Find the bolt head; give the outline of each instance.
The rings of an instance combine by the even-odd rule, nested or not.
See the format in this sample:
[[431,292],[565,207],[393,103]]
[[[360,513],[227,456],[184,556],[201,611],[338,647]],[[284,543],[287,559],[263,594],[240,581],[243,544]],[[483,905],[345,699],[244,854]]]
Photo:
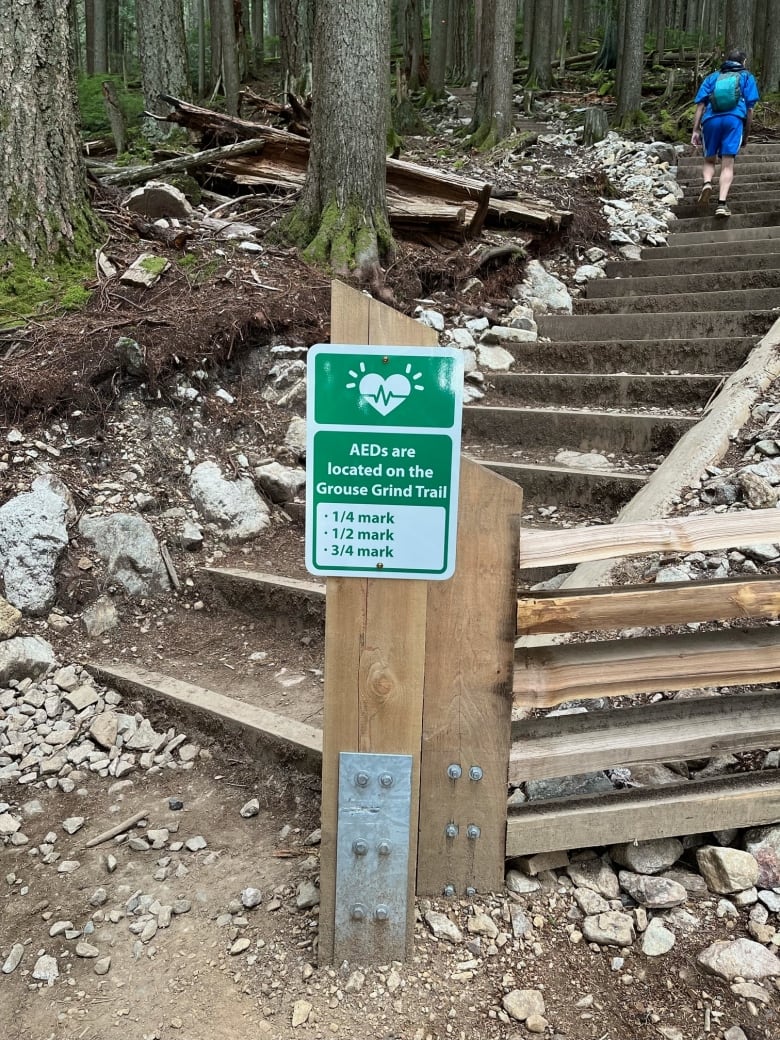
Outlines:
[[357,921],[363,921],[366,916],[366,908],[361,904],[357,904],[352,907],[351,916],[352,920]]
[[447,770],[447,774],[450,779],[455,780],[459,779],[462,775],[462,769],[460,765],[455,763],[449,765]]
[[476,825],[470,824],[467,829],[467,834],[468,838],[474,840],[480,837],[481,831],[480,827]]
[[360,856],[365,856],[368,851],[368,842],[363,839],[356,839],[352,845],[352,849],[355,855]]
[[477,765],[470,767],[469,774],[470,780],[476,781],[480,781],[483,777],[484,773],[481,767]]
[[388,773],[382,773],[379,778],[380,785],[384,788],[389,788],[393,786],[394,780],[392,774]]
[[355,779],[355,783],[357,787],[363,788],[367,787],[369,783],[370,779],[369,775],[365,771],[361,771],[356,774]]
[[381,841],[377,846],[377,853],[381,856],[389,856],[391,852],[391,844],[386,841]]
[[450,898],[454,897],[456,893],[455,887],[450,884],[445,886],[443,893],[444,896]]
[[389,920],[389,911],[386,905],[381,904],[376,907],[374,913],[375,920],[382,922]]
[[476,889],[472,886],[468,886],[466,889],[466,895],[470,898],[476,895]]
[[450,823],[446,825],[445,830],[446,837],[451,839],[457,837],[458,833],[458,826],[454,823]]

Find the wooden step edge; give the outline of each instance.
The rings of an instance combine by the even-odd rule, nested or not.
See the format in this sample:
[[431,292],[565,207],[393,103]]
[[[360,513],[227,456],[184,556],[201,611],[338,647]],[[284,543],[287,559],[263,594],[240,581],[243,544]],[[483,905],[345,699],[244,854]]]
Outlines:
[[648,474],[644,473],[634,473],[623,470],[603,469],[596,469],[584,467],[565,466],[558,464],[526,463],[517,463],[486,458],[474,459],[485,467],[502,475],[511,474],[515,482],[520,482],[520,478],[524,472],[536,473],[548,473],[558,477],[566,477],[585,478],[597,482],[622,481],[642,486],[647,482]]
[[320,774],[322,758],[322,730],[194,684],[173,678],[141,666],[109,664],[90,660],[85,666],[93,677],[127,695],[147,697],[162,701],[166,711],[171,709],[184,720],[184,725],[194,716],[206,717],[209,722],[240,738],[254,753],[289,764],[302,771]]
[[231,581],[243,582],[260,587],[266,587],[272,590],[277,589],[315,599],[324,599],[325,591],[325,584],[302,579],[288,578],[266,572],[236,568],[203,567],[199,569],[199,573],[217,578],[221,578]]
[[641,788],[602,795],[530,803],[510,810],[507,826],[506,855],[508,859],[524,855],[707,832],[715,830],[772,824],[780,818],[780,771],[774,770],[704,781],[691,781],[653,789]]

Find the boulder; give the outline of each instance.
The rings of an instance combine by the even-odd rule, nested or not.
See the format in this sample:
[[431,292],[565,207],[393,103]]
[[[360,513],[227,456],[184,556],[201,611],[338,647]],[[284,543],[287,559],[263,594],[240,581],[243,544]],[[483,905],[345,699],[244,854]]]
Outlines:
[[531,306],[535,314],[553,312],[572,313],[573,307],[572,298],[563,282],[546,271],[539,260],[531,260],[528,264],[526,270],[526,277],[517,290],[519,298]]
[[68,542],[66,525],[67,503],[58,495],[44,487],[12,498],[0,508],[0,570],[3,574],[6,600],[25,613],[36,615],[45,614],[53,604],[56,596],[55,568]]
[[502,1005],[507,1014],[516,1021],[524,1022],[533,1016],[540,1016],[545,1014],[545,1004],[543,995],[541,991],[534,989],[520,990],[516,989],[503,996]]
[[177,188],[161,181],[148,181],[146,184],[132,191],[125,200],[124,204],[127,209],[147,217],[153,220],[166,217],[186,219],[192,215],[193,210],[185,195]]
[[500,346],[490,346],[480,342],[476,350],[477,361],[480,368],[488,369],[488,371],[503,372],[507,372],[510,368],[514,360],[513,355]]
[[594,916],[587,916],[582,923],[582,931],[587,941],[603,945],[623,947],[631,945],[635,937],[634,922],[629,915],[616,911],[610,911]]
[[304,469],[286,467],[275,461],[255,468],[255,477],[261,488],[274,503],[283,504],[294,500],[305,485],[306,479],[306,474]]
[[639,874],[657,874],[669,868],[679,859],[683,852],[683,845],[678,839],[674,838],[661,839],[626,843],[612,846],[609,851],[613,861]]
[[704,846],[696,851],[697,865],[711,891],[725,895],[750,889],[758,883],[760,871],[758,862],[751,853],[728,847]]
[[132,514],[117,513],[107,516],[84,516],[79,524],[79,532],[82,537],[93,544],[112,578],[120,584],[132,598],[141,598],[170,589],[170,580],[162,558],[157,540],[150,525],[140,517]]
[[9,639],[18,634],[22,615],[20,611],[9,603],[0,595],[0,641]]
[[656,909],[668,909],[680,905],[686,901],[688,894],[685,888],[678,883],[662,877],[649,876],[622,870],[619,875],[620,886],[641,906]]
[[780,823],[766,827],[753,828],[747,831],[745,837],[745,848],[756,860],[759,866],[758,887],[765,889],[780,887]]
[[194,468],[190,477],[190,493],[194,503],[205,517],[220,527],[222,537],[229,542],[243,542],[256,537],[270,524],[269,507],[256,490],[251,480],[244,478],[235,481],[224,478],[216,462],[208,461],[200,464]]
[[0,686],[7,686],[12,679],[21,680],[27,678],[36,679],[45,674],[55,661],[53,648],[47,642],[36,636],[17,637],[0,642]]
[[759,943],[745,938],[734,940],[724,940],[716,941],[699,954],[697,961],[704,971],[730,981],[737,977],[751,981],[780,976],[780,959]]
[[284,441],[284,445],[300,456],[305,455],[306,449],[306,419],[295,416],[290,422],[285,435]]

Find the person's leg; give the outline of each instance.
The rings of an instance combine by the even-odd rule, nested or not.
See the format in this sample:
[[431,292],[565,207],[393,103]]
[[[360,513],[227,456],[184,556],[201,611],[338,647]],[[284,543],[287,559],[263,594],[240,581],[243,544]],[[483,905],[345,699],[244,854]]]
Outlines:
[[709,120],[702,127],[702,141],[704,156],[702,171],[703,185],[698,200],[699,206],[708,206],[712,191],[712,181],[715,171],[715,163],[718,152],[716,137],[712,124],[714,120]]
[[726,202],[734,177],[734,155],[723,155],[722,159],[719,186],[719,202]]

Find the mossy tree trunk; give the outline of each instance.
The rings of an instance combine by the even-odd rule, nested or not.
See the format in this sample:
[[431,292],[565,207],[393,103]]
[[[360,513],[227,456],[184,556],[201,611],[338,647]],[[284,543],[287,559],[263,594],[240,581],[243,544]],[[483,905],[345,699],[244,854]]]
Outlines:
[[483,148],[491,147],[511,133],[513,122],[513,79],[515,32],[517,5],[516,0],[483,0],[482,32],[480,42],[479,72],[474,116],[471,128],[473,132],[472,143]]
[[301,200],[282,226],[283,233],[305,247],[305,257],[311,262],[327,265],[336,273],[353,274],[363,280],[378,281],[381,261],[392,249],[385,190],[385,146],[387,126],[387,76],[390,34],[390,5],[383,0],[317,0],[313,60],[313,106],[309,163]]
[[618,90],[616,120],[620,127],[627,129],[638,125],[641,120],[641,100],[644,63],[644,42],[648,5],[647,0],[625,0],[624,26],[622,47],[619,53],[618,76]]
[[[167,113],[167,103],[160,100],[159,94],[167,94],[187,100],[191,97],[187,60],[182,0],[138,0],[136,7],[136,18],[138,38],[138,48],[145,107],[147,111],[159,114]],[[149,119],[144,121],[144,133],[152,140],[172,130],[173,125]]]
[[56,258],[59,253],[85,251],[94,223],[86,194],[77,108],[71,67],[69,6],[60,0],[38,0],[34,3],[5,3],[4,16],[0,21],[0,245],[12,253],[24,253],[34,264]]

